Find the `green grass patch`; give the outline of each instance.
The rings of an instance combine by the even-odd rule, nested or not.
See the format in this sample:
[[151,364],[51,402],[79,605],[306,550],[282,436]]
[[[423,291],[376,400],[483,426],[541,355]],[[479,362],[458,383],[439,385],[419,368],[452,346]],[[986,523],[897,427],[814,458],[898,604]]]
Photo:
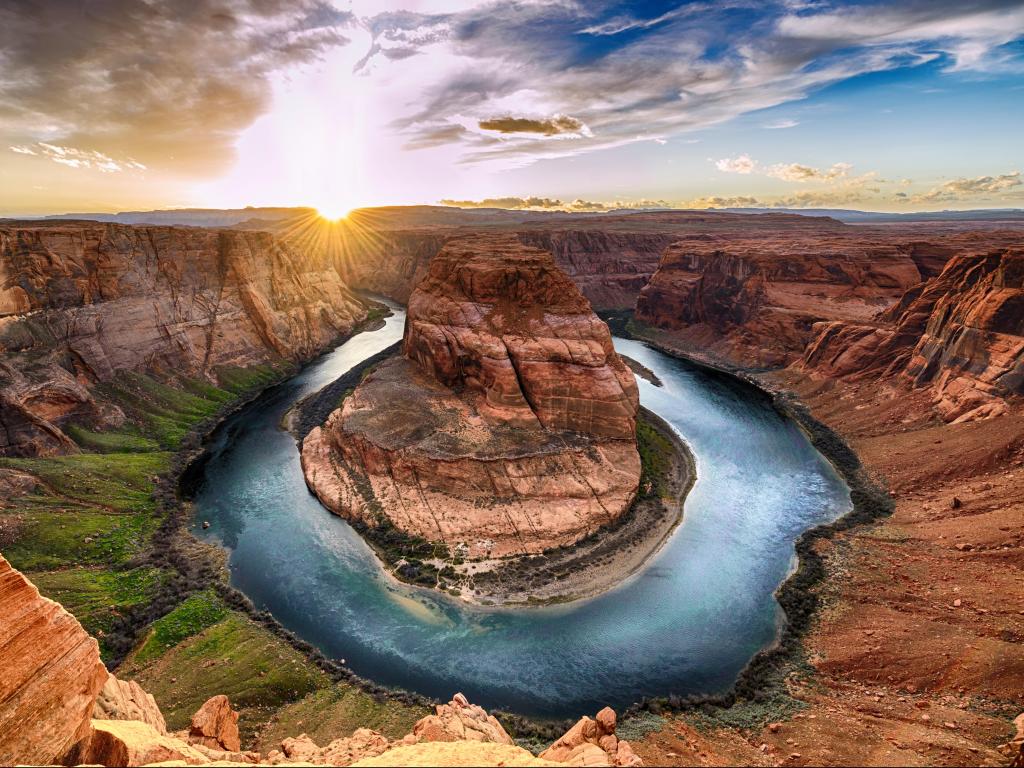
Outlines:
[[[18,518],[17,539],[5,547],[4,554],[14,567],[27,572],[35,579],[37,571],[62,568],[72,565],[118,565],[127,562],[146,546],[158,523],[150,513],[131,515],[113,514],[101,509],[52,509],[28,511],[20,504],[14,516]],[[54,504],[60,503],[60,499],[53,499]]]
[[90,505],[105,507],[116,512],[135,512],[154,509],[152,492],[154,478],[168,467],[170,454],[163,452],[148,453],[94,454],[86,453],[50,458],[18,459],[0,459],[0,465],[20,470],[35,475],[56,494]]
[[160,451],[160,445],[155,441],[140,435],[134,427],[124,430],[104,432],[93,431],[81,426],[70,424],[63,429],[83,450],[99,453],[142,453]]
[[225,610],[220,620],[191,637],[176,639],[172,647],[165,647],[158,657],[146,657],[146,646],[128,658],[120,674],[135,680],[155,697],[172,731],[186,727],[192,715],[210,696],[224,693],[241,715],[240,724],[244,743],[250,743],[254,736],[281,706],[303,699],[311,693],[331,686],[329,677],[288,644],[243,614]]
[[74,614],[88,632],[100,640],[101,651],[104,651],[104,636],[110,630],[112,620],[125,609],[144,603],[150,599],[158,584],[161,572],[157,569],[143,567],[122,571],[115,571],[94,567],[77,567],[69,569],[32,574],[32,579],[43,595],[61,603],[65,608]]
[[641,460],[641,477],[640,484],[641,494],[650,497],[660,497],[671,493],[666,483],[672,468],[672,458],[675,448],[670,439],[659,432],[654,426],[641,417],[637,422],[637,445]]
[[136,664],[144,664],[158,657],[184,640],[197,634],[221,620],[227,615],[228,609],[212,590],[206,590],[187,599],[169,613],[152,624],[149,635],[133,657]]

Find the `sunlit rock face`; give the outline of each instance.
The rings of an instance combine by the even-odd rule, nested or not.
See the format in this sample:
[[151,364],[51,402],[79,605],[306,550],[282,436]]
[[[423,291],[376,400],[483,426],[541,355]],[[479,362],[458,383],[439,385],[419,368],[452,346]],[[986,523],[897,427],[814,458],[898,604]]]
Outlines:
[[866,325],[921,282],[938,275],[950,258],[959,253],[1020,239],[1011,232],[952,233],[926,238],[905,232],[847,227],[841,230],[817,233],[795,232],[742,237],[709,235],[682,239],[666,249],[658,269],[637,300],[636,320],[661,331],[680,348],[733,364],[754,367],[781,367],[800,359],[806,346],[818,335],[814,324],[827,320]]
[[617,518],[628,508],[639,484],[640,465],[634,439],[638,397],[635,379],[613,350],[610,334],[570,279],[556,267],[550,253],[525,246],[512,235],[453,238],[433,261],[409,301],[403,356],[386,361],[370,373],[338,410],[303,442],[303,462],[309,484],[329,508],[345,517],[378,526],[385,519],[408,533],[443,543],[472,557],[533,553],[575,541]]
[[309,359],[329,347],[366,315],[365,305],[348,290],[333,266],[286,245],[268,233],[224,231],[179,227],[142,227],[84,222],[0,224],[0,435],[0,455],[45,455],[75,450],[60,427],[71,420],[101,428],[120,425],[125,416],[96,393],[95,388],[129,370],[167,379],[183,376],[217,381],[219,367]]
[[0,765],[26,764],[41,765],[57,763],[88,733],[95,700],[109,676],[100,660],[98,644],[62,606],[40,595],[38,589],[0,555],[0,608],[3,618],[0,622]]
[[1024,249],[1017,247],[955,256],[940,274],[907,292],[903,298],[869,325],[836,322],[819,324],[816,337],[799,363],[801,368],[819,376],[882,377],[911,388],[931,388],[937,412],[948,421],[965,421],[999,415],[1008,410],[1007,400],[1024,395]]

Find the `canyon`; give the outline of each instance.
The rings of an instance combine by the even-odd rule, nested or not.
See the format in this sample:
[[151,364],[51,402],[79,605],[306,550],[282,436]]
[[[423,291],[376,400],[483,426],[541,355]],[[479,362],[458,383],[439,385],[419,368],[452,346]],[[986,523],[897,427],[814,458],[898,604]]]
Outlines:
[[[800,642],[801,660],[782,667],[773,686],[730,707],[687,708],[652,702],[644,714],[660,724],[629,742],[621,755],[613,716],[583,719],[537,758],[512,744],[502,726],[460,697],[425,714],[420,704],[387,711],[345,679],[307,684],[297,670],[289,680],[290,698],[241,705],[239,744],[220,733],[236,719],[215,696],[228,692],[235,701],[231,671],[262,692],[277,686],[276,667],[304,670],[313,656],[303,656],[242,611],[221,607],[188,635],[168,635],[159,617],[142,633],[119,674],[108,677],[99,661],[102,649],[58,604],[0,559],[0,598],[18,620],[0,629],[0,655],[18,660],[0,688],[0,762],[52,762],[79,743],[83,761],[559,761],[566,764],[1005,764],[1022,746],[1008,724],[1024,708],[1020,473],[1024,472],[1024,232],[994,226],[848,226],[823,217],[682,212],[525,221],[454,218],[430,226],[430,212],[383,214],[372,239],[338,257],[305,246],[284,218],[222,230],[92,223],[0,223],[0,548],[33,566],[28,574],[48,596],[67,595],[71,612],[92,612],[93,582],[85,596],[65,585],[109,566],[80,538],[45,562],[24,547],[33,514],[58,507],[51,536],[94,500],[95,483],[42,462],[99,461],[101,473],[137,459],[130,453],[94,453],[84,439],[149,429],[155,402],[163,413],[168,393],[223,388],[254,369],[263,387],[359,328],[371,309],[350,288],[370,289],[409,303],[403,354],[378,365],[303,442],[309,484],[334,512],[376,523],[385,507],[395,527],[473,557],[534,553],[571,543],[620,516],[637,490],[636,385],[592,311],[632,309],[626,329],[651,345],[734,372],[833,430],[857,455],[865,475],[892,495],[894,513],[815,542],[824,578],[811,589],[817,610]],[[146,560],[144,548],[108,567],[119,578]],[[516,499],[522,517],[501,518],[491,498]],[[196,562],[209,555],[193,542],[174,546]],[[270,662],[252,675],[252,648],[265,648]],[[109,622],[89,631],[108,644]],[[479,248],[498,255],[503,267],[478,257]],[[224,637],[246,637],[242,656]]]
[[302,457],[308,483],[330,510],[373,527],[387,523],[414,537],[438,543],[467,558],[533,554],[572,543],[615,521],[630,505],[639,485],[640,461],[635,442],[638,395],[633,375],[614,351],[607,327],[593,314],[586,299],[556,266],[550,253],[523,245],[514,237],[495,235],[451,238],[440,252],[410,297],[401,357],[385,361],[372,370],[321,427],[313,429],[303,442]]
[[76,442],[61,428],[68,423],[99,430],[122,427],[127,419],[123,408],[103,393],[104,386],[123,381],[124,374],[145,374],[161,381],[192,379],[217,383],[232,371],[258,365],[294,364],[308,360],[329,347],[366,317],[368,307],[350,291],[332,267],[263,233],[221,231],[179,227],[143,227],[85,222],[0,223],[0,449],[0,455],[43,456],[77,451]]

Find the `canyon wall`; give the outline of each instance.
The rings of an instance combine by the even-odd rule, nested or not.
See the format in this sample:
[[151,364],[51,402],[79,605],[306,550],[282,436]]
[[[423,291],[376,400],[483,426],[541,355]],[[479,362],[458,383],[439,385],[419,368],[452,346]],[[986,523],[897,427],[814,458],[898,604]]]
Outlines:
[[636,320],[661,331],[674,345],[712,359],[754,368],[777,368],[797,361],[817,334],[816,322],[868,323],[924,280],[938,275],[951,255],[988,244],[1010,243],[1020,239],[1016,233],[963,233],[925,238],[907,233],[852,229],[822,234],[800,233],[789,236],[768,233],[752,237],[705,235],[685,238],[666,249],[656,273],[640,293],[636,308]]
[[166,380],[179,376],[217,380],[218,367],[307,360],[326,349],[367,314],[365,306],[346,286],[333,267],[264,233],[75,222],[59,223],[0,223],[0,455],[44,455],[75,450],[60,426],[72,420],[100,428],[118,426],[125,418],[115,405],[104,402],[94,391],[95,385],[114,380],[121,371],[144,372]]
[[1008,412],[1007,398],[1024,396],[1024,248],[1017,247],[954,256],[939,275],[908,291],[899,301],[869,324],[829,322],[816,325],[817,336],[804,353],[798,367],[817,376],[861,378],[866,376],[893,379],[910,388],[929,388],[937,411],[946,421],[966,421]]
[[375,527],[387,521],[402,530],[474,558],[532,553],[573,542],[619,517],[630,505],[639,483],[640,464],[634,437],[639,394],[632,374],[614,352],[607,326],[594,315],[589,304],[546,251],[526,247],[512,234],[451,238],[409,299],[403,356],[380,364],[326,421],[307,436],[301,453],[308,483],[326,505],[339,514]]

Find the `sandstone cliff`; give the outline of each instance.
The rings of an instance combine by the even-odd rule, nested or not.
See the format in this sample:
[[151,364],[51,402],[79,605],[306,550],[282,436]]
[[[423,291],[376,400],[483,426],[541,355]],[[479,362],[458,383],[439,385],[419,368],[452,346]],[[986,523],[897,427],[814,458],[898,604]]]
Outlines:
[[633,375],[615,354],[607,327],[592,314],[589,303],[554,263],[549,253],[524,246],[513,236],[492,235],[451,239],[409,299],[403,357],[388,361],[373,371],[321,428],[314,429],[304,440],[302,456],[308,483],[330,510],[375,527],[386,520],[401,530],[472,557],[533,553],[573,542],[617,518],[628,508],[639,483],[640,464],[634,441],[638,394]]
[[895,305],[868,324],[833,322],[820,324],[798,367],[819,376],[860,378],[866,376],[888,378],[910,388],[929,388],[939,413],[946,421],[965,421],[1007,412],[1007,398],[1024,396],[1024,248],[1007,248],[979,254],[965,254],[954,257],[939,275],[907,292]]
[[98,644],[62,606],[41,596],[35,586],[0,555],[0,656],[0,764],[51,764],[59,761],[80,740],[88,734],[91,713],[97,696],[107,679],[108,673],[100,661]]
[[217,367],[306,360],[322,351],[365,316],[365,306],[348,289],[333,268],[263,233],[74,222],[59,223],[0,223],[0,455],[44,455],[75,450],[60,426],[75,420],[101,428],[120,425],[124,417],[115,406],[97,397],[93,388],[125,371],[145,372],[165,379],[183,375],[217,381]]

